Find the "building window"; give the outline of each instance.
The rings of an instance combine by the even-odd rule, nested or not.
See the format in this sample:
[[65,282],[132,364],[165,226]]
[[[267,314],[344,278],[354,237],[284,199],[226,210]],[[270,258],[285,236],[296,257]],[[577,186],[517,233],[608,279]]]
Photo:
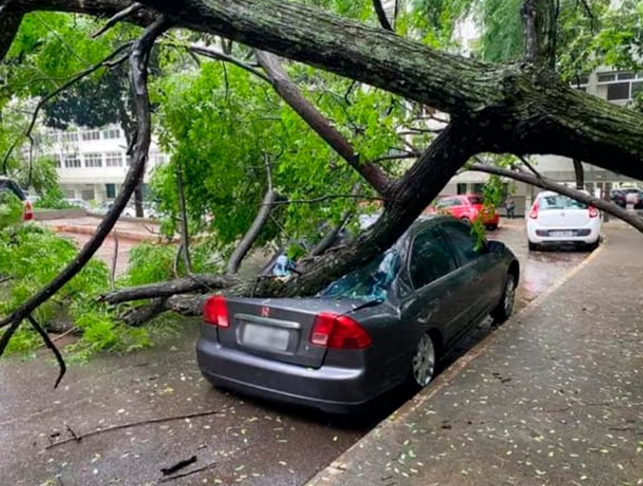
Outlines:
[[64,132],[62,136],[62,141],[65,142],[78,142],[79,139],[78,132]]
[[88,153],[84,155],[85,167],[89,168],[102,167],[102,154],[100,153]]
[[631,83],[625,82],[623,83],[619,83],[609,84],[607,88],[607,100],[628,100],[630,97],[630,87]]
[[467,184],[465,183],[458,183],[457,186],[457,194],[459,195],[466,194],[467,192]]
[[476,194],[482,194],[484,190],[486,184],[484,183],[475,183],[473,186],[473,193]]
[[64,167],[67,168],[80,168],[82,167],[80,158],[75,154],[71,155],[69,155],[65,156],[64,161]]
[[109,184],[105,184],[106,193],[106,197],[109,199],[114,199],[116,196],[116,188],[115,184],[111,184],[107,183]]
[[102,134],[102,138],[105,139],[117,139],[121,137],[121,130],[119,129],[110,129],[108,130],[103,130]]
[[81,136],[83,141],[88,141],[99,140],[100,138],[100,132],[97,130],[90,130],[92,131],[88,131],[82,132]]
[[105,155],[105,163],[106,167],[123,167],[123,158],[121,152],[107,152]]
[[57,168],[61,168],[61,158],[59,154],[55,154],[53,155],[53,159],[54,167]]

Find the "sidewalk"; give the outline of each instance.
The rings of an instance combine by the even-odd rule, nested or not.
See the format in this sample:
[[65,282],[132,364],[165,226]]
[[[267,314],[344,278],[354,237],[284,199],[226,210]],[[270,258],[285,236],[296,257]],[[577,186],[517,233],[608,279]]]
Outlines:
[[[155,241],[159,239],[159,225],[154,223],[131,221],[123,221],[119,220],[110,234],[113,235],[115,231],[120,239],[135,241]],[[100,217],[86,216],[78,218],[58,219],[43,221],[39,222],[59,233],[69,233],[83,235],[93,235],[102,220]]]
[[566,280],[554,286],[547,296],[538,299],[447,370],[425,391],[386,420],[309,482],[309,486],[390,486],[413,485],[422,486],[577,485],[606,486],[643,484],[643,236],[632,229],[605,227],[607,242]]

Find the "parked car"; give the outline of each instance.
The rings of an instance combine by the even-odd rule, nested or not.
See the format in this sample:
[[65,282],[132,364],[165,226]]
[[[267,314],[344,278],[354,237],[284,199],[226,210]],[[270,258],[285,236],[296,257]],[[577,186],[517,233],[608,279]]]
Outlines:
[[584,246],[593,249],[599,246],[601,225],[601,215],[597,209],[555,192],[546,191],[539,194],[532,206],[527,221],[528,245],[531,251],[537,250],[541,245],[549,245],[572,244]]
[[519,277],[519,264],[512,252],[499,242],[479,242],[465,223],[442,216],[430,216],[417,220],[395,245],[367,264],[337,280],[316,296],[308,298],[275,298],[271,299],[212,296],[206,299],[203,312],[204,320],[196,349],[198,364],[203,375],[214,385],[269,399],[308,406],[334,413],[357,412],[368,406],[372,400],[406,382],[418,389],[427,386],[434,376],[437,362],[460,337],[490,313],[499,322],[505,321],[512,313],[515,291]]
[[469,194],[468,195],[448,196],[442,196],[435,202],[429,210],[429,212],[439,212],[451,214],[452,216],[470,224],[479,219],[481,219],[486,228],[490,230],[497,229],[500,219],[499,214],[495,209],[485,208],[483,195]]
[[627,203],[635,205],[639,203],[643,198],[643,190],[636,188],[625,188],[620,190],[625,194]]
[[12,194],[16,196],[19,200],[23,202],[24,210],[22,220],[25,221],[30,221],[34,219],[34,215],[32,202],[27,199],[24,192],[16,182],[6,177],[0,176],[0,193],[7,192]]
[[68,198],[64,200],[69,204],[69,205],[80,208],[90,211],[91,209],[91,205],[87,202],[81,199],[73,198]]
[[621,190],[612,190],[610,194],[610,200],[615,204],[621,207],[622,208],[626,208],[627,206],[627,198],[625,193]]

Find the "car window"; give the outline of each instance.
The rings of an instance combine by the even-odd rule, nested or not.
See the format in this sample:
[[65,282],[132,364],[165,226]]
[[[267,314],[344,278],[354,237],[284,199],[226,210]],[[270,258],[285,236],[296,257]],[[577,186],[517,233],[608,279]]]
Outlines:
[[319,297],[324,297],[340,299],[357,299],[369,301],[384,301],[388,291],[400,268],[400,260],[399,251],[395,246],[383,253],[368,264],[344,276],[332,283],[318,294]]
[[472,234],[471,235],[471,230],[467,225],[458,223],[448,223],[441,226],[447,237],[463,261],[463,264],[473,261],[483,255],[483,252],[478,243],[478,237]]
[[540,198],[539,209],[542,210],[567,209],[585,209],[588,207],[582,203],[563,195],[551,195],[549,196],[545,196]]
[[482,205],[484,204],[484,200],[483,197],[479,196],[468,196],[467,198],[472,205]]
[[419,289],[441,277],[451,272],[457,268],[453,255],[447,243],[438,231],[434,229],[429,229],[417,235],[413,242],[409,266],[409,274],[413,285],[415,289]]

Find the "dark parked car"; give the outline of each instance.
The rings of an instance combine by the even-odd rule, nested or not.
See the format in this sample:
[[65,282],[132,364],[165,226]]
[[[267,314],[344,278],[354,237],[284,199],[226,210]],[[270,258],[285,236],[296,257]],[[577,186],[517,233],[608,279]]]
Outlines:
[[17,183],[9,178],[0,176],[0,194],[9,192],[8,193],[12,194],[16,197],[23,202],[24,210],[22,220],[25,221],[30,221],[34,219],[34,215],[32,202],[28,200],[23,191]]
[[498,322],[506,320],[512,312],[516,287],[519,276],[519,264],[512,252],[499,242],[484,242],[481,247],[467,224],[449,217],[433,216],[416,221],[396,244],[370,263],[337,280],[315,297],[274,299],[209,297],[204,304],[204,322],[197,346],[198,364],[205,377],[214,384],[266,398],[314,407],[328,412],[341,413],[359,411],[373,399],[405,382],[419,388],[426,386],[434,376],[436,362],[464,333],[491,313]]
[[610,200],[615,204],[623,208],[627,208],[627,200],[626,195],[623,191],[619,190],[613,190],[610,194]]

